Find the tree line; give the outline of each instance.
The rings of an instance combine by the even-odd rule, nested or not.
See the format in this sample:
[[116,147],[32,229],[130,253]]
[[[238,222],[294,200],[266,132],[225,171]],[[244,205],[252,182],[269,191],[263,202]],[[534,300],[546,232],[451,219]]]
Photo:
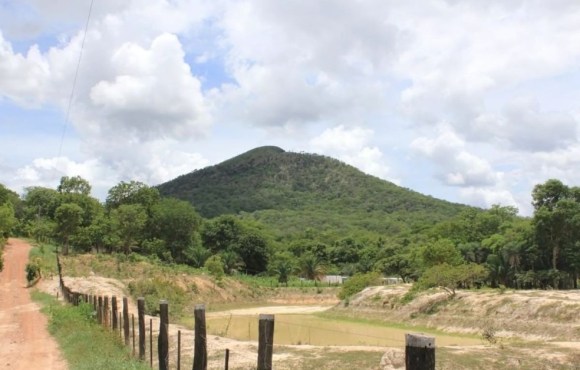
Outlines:
[[562,289],[577,288],[580,266],[580,187],[570,187],[555,179],[536,185],[532,193],[534,213],[530,218],[518,217],[516,208],[496,205],[487,210],[466,208],[456,216],[406,232],[392,235],[360,234],[344,237],[319,237],[319,232],[304,230],[290,238],[280,238],[266,225],[250,217],[227,214],[208,219],[202,218],[191,203],[160,195],[157,189],[137,181],[121,182],[110,189],[104,203],[91,196],[91,185],[87,180],[77,177],[62,177],[56,189],[41,187],[27,187],[22,197],[0,184],[0,246],[11,233],[33,238],[39,241],[57,241],[62,253],[139,253],[164,263],[175,263],[207,268],[217,274],[234,274],[239,273],[276,275],[282,284],[297,275],[310,279],[319,279],[326,274],[354,275],[371,274],[400,277],[405,281],[416,281],[421,287],[444,286],[452,295],[457,288],[482,286],[518,288]]

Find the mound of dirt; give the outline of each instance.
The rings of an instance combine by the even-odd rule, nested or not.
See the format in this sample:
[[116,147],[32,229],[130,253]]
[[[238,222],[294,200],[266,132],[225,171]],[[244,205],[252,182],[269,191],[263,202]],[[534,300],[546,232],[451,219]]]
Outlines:
[[402,285],[369,287],[352,298],[347,307],[335,308],[339,311],[352,311],[362,315],[395,322],[403,321],[419,325],[425,325],[447,331],[480,334],[486,332],[490,335],[502,337],[519,337],[529,339],[572,341],[580,341],[580,318],[577,314],[580,310],[580,291],[554,291],[524,290],[496,291],[492,290],[470,291],[459,291],[453,298],[441,290],[431,290],[422,293],[408,303],[403,303],[403,297],[408,291],[411,285],[403,284]]

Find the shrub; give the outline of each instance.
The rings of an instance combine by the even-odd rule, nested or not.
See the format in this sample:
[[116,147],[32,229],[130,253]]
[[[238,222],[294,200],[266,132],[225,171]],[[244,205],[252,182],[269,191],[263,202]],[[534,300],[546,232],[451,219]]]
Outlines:
[[222,261],[220,257],[221,256],[215,255],[207,259],[204,265],[204,266],[213,277],[219,282],[223,278],[225,274]]
[[181,316],[187,299],[187,292],[173,281],[169,279],[155,278],[147,280],[142,280],[129,283],[129,292],[134,297],[144,297],[145,301],[145,310],[147,314],[156,315],[159,313],[159,301],[163,299],[167,300],[169,304],[170,314],[176,316]]
[[26,276],[26,278],[29,284],[30,284],[35,280],[40,277],[40,265],[37,259],[27,264],[25,268]]
[[365,288],[371,285],[378,283],[379,278],[380,274],[376,272],[372,272],[364,274],[356,274],[345,281],[339,293],[338,292],[338,297],[342,300],[346,299],[355,294],[361,291]]

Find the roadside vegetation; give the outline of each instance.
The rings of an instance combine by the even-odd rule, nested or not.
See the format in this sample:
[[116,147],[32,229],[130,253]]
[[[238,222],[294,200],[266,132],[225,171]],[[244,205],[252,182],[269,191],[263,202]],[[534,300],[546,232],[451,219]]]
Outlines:
[[147,365],[131,356],[128,349],[117,336],[103,329],[94,319],[92,306],[84,303],[78,306],[63,305],[50,295],[36,291],[32,293],[33,299],[42,305],[42,312],[46,314],[49,320],[48,330],[56,339],[68,364],[70,370],[107,370],[111,369],[126,370],[141,370],[150,369]]

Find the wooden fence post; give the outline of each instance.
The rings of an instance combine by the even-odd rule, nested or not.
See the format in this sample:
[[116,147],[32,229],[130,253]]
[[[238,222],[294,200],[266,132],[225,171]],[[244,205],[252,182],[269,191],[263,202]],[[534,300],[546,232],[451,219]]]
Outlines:
[[112,296],[111,300],[112,310],[112,329],[116,331],[118,327],[118,313],[117,300],[116,296]]
[[152,318],[150,318],[149,327],[149,338],[150,356],[150,366],[152,369],[153,365],[153,333],[152,322]]
[[259,317],[259,336],[258,359],[257,370],[271,370],[272,368],[273,347],[274,329],[274,315],[262,314]]
[[229,351],[230,353],[229,349],[226,349],[225,352],[225,370],[229,370]]
[[139,337],[139,359],[144,361],[145,357],[145,320],[144,316],[145,304],[144,297],[138,297],[138,315]]
[[180,356],[181,348],[181,330],[178,330],[177,345],[177,370],[181,370],[181,354]]
[[129,346],[129,320],[128,305],[128,301],[127,297],[123,297],[123,325],[124,333],[125,345]]
[[435,370],[435,338],[423,335],[423,334],[412,333],[405,335],[406,344],[405,351],[405,361],[407,370]]
[[132,335],[133,350],[132,352],[134,357],[136,353],[136,351],[135,346],[136,348],[135,337],[135,325],[134,314],[131,314],[132,320]]
[[205,305],[201,304],[195,306],[194,313],[195,324],[194,355],[193,370],[207,370],[207,341],[206,332],[205,309]]
[[169,320],[168,315],[168,304],[166,300],[161,300],[159,306],[160,313],[159,314],[160,322],[158,340],[158,354],[159,370],[169,370],[169,354],[168,331]]
[[108,328],[110,320],[109,315],[109,297],[107,296],[104,297],[103,312],[103,325]]
[[103,309],[103,298],[102,296],[98,296],[98,300],[97,315],[97,321],[99,324],[103,324],[102,323],[103,315],[102,317]]

